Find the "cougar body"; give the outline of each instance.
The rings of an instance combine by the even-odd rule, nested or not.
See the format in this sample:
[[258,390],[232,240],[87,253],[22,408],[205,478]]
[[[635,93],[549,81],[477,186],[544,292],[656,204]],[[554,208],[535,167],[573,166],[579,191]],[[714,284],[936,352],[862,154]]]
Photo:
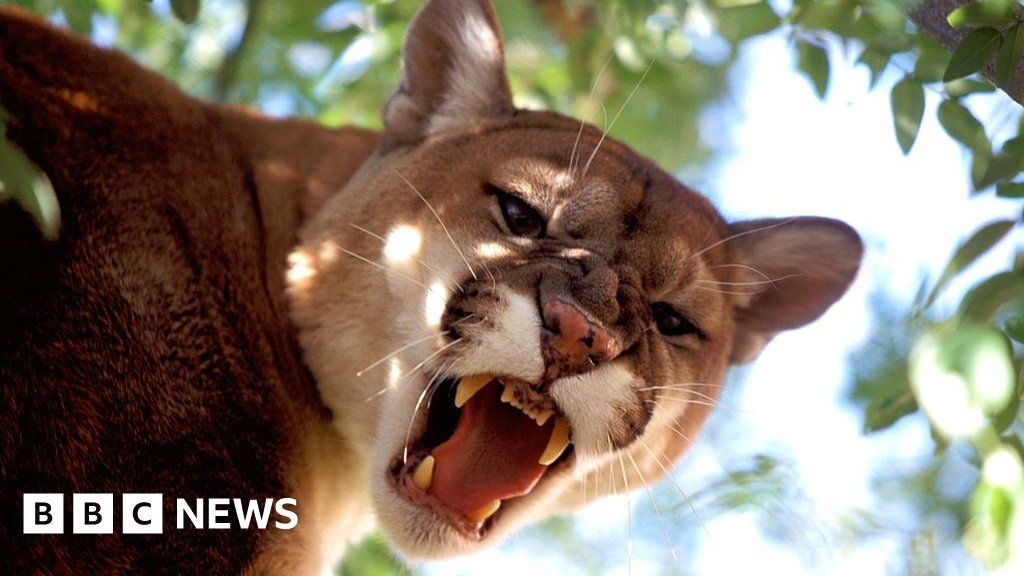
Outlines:
[[[603,131],[557,113],[517,109],[509,90],[496,14],[487,0],[430,0],[409,29],[401,84],[383,109],[384,130],[329,129],[301,120],[272,120],[252,111],[196,101],[116,52],[98,48],[11,8],[0,9],[0,103],[7,112],[7,134],[53,182],[61,208],[61,236],[45,242],[26,213],[11,203],[0,205],[0,439],[0,574],[313,574],[376,523],[409,558],[442,558],[476,551],[520,527],[603,496],[614,487],[634,489],[655,481],[687,450],[717,400],[728,364],[750,361],[777,332],[812,322],[843,294],[856,273],[863,248],[856,233],[840,221],[808,217],[729,222],[703,197]],[[162,493],[165,498],[162,536],[121,535],[119,515],[112,535],[21,535],[21,496],[39,492],[77,493]],[[299,521],[295,529],[176,529],[176,501],[216,498],[296,498]]]

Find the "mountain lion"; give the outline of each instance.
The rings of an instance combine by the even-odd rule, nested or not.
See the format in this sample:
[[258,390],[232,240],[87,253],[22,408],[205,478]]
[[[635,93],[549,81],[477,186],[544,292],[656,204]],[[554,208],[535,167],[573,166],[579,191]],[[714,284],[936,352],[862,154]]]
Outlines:
[[[383,131],[331,130],[300,120],[272,120],[246,109],[195,101],[120,54],[91,45],[12,8],[0,8],[0,102],[7,113],[7,133],[52,180],[63,212],[58,241],[44,242],[25,213],[10,203],[0,206],[0,469],[0,574],[315,574],[375,523],[408,558],[447,558],[493,545],[514,530],[608,494],[613,483],[633,489],[662,478],[687,449],[717,400],[728,365],[752,360],[776,333],[812,322],[843,294],[857,272],[863,248],[857,233],[840,221],[811,217],[727,222],[706,199],[599,129],[560,114],[515,108],[505,73],[501,35],[488,0],[428,0],[407,32],[402,82],[383,108]],[[70,518],[71,493],[112,493],[117,513],[111,535],[21,534],[25,493],[63,493]],[[249,500],[295,498],[298,525],[292,530],[180,527],[178,499],[190,503],[222,497]],[[163,494],[163,535],[122,535],[120,497],[132,493]]]

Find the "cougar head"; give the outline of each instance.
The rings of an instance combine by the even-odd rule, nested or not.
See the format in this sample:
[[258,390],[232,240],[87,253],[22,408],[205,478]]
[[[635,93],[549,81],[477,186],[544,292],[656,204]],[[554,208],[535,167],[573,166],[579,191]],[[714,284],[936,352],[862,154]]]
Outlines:
[[369,491],[379,523],[398,548],[414,558],[438,558],[471,552],[491,544],[517,528],[616,490],[637,488],[663,477],[692,441],[718,398],[728,365],[752,360],[776,333],[814,321],[843,294],[858,270],[863,247],[857,233],[840,221],[810,217],[727,222],[708,200],[597,128],[555,113],[516,109],[510,92],[495,12],[487,0],[429,0],[408,31],[401,84],[385,107],[382,146],[305,227],[288,276],[291,310],[307,360],[342,437],[366,467],[359,484],[336,489]]

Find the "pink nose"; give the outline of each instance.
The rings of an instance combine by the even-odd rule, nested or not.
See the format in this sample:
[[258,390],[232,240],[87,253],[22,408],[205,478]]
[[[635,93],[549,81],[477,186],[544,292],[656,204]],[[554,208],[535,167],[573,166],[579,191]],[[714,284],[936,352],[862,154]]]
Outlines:
[[544,343],[549,352],[548,356],[560,357],[560,360],[578,364],[586,363],[592,366],[601,361],[610,360],[618,354],[618,343],[605,329],[589,321],[577,307],[558,300],[551,300],[543,305],[543,315],[544,325],[548,332],[545,334]]

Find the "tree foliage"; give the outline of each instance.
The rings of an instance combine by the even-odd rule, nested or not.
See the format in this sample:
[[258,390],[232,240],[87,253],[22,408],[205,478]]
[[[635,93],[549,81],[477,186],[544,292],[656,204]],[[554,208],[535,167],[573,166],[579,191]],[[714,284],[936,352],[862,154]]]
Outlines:
[[[1024,41],[1024,16],[1017,0],[925,1],[920,7],[907,0],[796,0],[789,5],[753,0],[534,0],[497,2],[506,37],[512,87],[519,106],[553,108],[592,121],[672,170],[701,165],[712,151],[700,131],[702,111],[728,93],[728,76],[746,39],[773,32],[790,38],[795,65],[822,99],[827,95],[833,69],[847,55],[870,72],[871,87],[889,85],[894,138],[904,153],[911,154],[930,101],[940,101],[933,114],[969,159],[974,194],[1024,199],[1024,143],[1019,106],[1013,103],[1013,127],[978,118],[973,101],[1000,88],[1019,102]],[[1024,571],[1024,427],[1020,407],[1024,334],[1024,265],[1019,261],[977,283],[947,316],[934,310],[953,280],[994,247],[1012,237],[1020,219],[995,221],[973,231],[951,228],[950,233],[965,237],[941,276],[928,285],[909,315],[889,314],[862,352],[851,396],[863,409],[865,432],[878,433],[907,418],[926,418],[935,437],[935,456],[924,468],[879,482],[911,485],[920,519],[943,513],[956,519],[963,550],[991,566]],[[401,39],[420,2],[412,0],[293,2],[286,0],[19,0],[15,3],[128,53],[197,96],[260,106],[271,113],[308,116],[328,125],[380,126],[379,106],[398,81]],[[58,234],[59,211],[48,183],[15,148],[0,137],[0,199],[12,195],[33,214],[48,237]],[[969,486],[958,498],[940,493],[936,473],[953,462],[969,471]],[[379,573],[386,573],[396,565],[377,540],[348,560]],[[931,531],[917,530],[912,550],[935,550]],[[715,497],[725,507],[738,505],[733,492],[720,489]],[[343,573],[357,573],[350,563]]]

